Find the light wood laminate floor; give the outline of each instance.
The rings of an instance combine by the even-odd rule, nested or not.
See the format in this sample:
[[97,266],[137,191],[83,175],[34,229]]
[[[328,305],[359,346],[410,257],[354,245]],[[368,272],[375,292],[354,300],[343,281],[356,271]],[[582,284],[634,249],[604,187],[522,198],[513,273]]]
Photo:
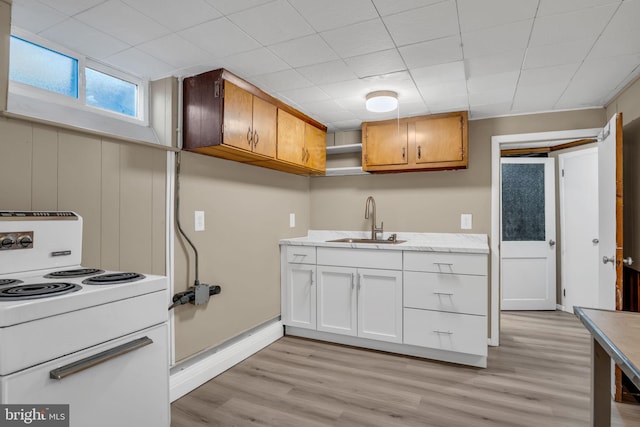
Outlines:
[[[457,426],[472,427],[481,426],[584,427],[589,423],[589,389],[590,359],[589,334],[573,315],[561,312],[509,312],[501,316],[501,346],[489,348],[488,369],[474,368],[341,346],[291,337],[285,337],[185,396],[172,404],[172,427],[221,426],[275,426],[279,427],[348,426]],[[640,406],[613,403],[612,426],[640,426]]]

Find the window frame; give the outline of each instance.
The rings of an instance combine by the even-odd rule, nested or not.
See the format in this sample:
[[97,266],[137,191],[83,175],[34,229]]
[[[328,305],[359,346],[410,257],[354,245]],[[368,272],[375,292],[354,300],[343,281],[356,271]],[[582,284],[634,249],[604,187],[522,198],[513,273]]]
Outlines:
[[[9,87],[9,92],[45,101],[52,103],[86,111],[140,125],[149,126],[148,81],[85,56],[41,37],[12,26],[11,35],[55,52],[77,60],[78,66],[78,98],[54,92],[34,86],[8,79]],[[86,68],[90,68],[100,72],[128,82],[137,85],[136,116],[131,116],[100,107],[87,104],[86,99]]]

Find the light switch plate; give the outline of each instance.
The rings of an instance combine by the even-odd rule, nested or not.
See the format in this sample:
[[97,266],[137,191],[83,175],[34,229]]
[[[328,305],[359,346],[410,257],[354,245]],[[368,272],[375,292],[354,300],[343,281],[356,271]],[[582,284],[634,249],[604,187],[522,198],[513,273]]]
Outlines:
[[204,231],[205,229],[205,215],[204,211],[194,211],[195,217],[195,222],[194,220],[195,226],[195,231]]
[[461,223],[460,227],[464,230],[468,230],[472,229],[472,214],[461,214]]
[[295,213],[290,213],[289,220],[289,224],[290,228],[294,228],[295,226]]

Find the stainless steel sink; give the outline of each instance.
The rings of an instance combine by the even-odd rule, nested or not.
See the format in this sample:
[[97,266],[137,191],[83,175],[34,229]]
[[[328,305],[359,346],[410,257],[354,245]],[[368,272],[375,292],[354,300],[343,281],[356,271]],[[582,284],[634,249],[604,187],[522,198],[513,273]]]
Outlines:
[[326,242],[350,243],[358,243],[379,244],[397,244],[404,243],[406,240],[384,240],[378,239],[356,238],[342,238],[340,239],[330,240]]

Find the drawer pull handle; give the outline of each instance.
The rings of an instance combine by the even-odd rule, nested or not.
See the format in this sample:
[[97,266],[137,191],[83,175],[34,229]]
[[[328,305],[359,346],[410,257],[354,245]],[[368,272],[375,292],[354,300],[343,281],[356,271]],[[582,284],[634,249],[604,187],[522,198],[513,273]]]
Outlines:
[[437,334],[453,335],[453,333],[452,331],[448,331],[434,330],[433,332]]
[[451,266],[452,268],[453,264],[453,263],[436,262],[432,263],[435,265],[441,266],[439,265]]
[[433,292],[433,294],[437,295],[452,296],[455,294],[451,292]]
[[123,355],[153,343],[153,340],[152,340],[146,336],[99,353],[69,364],[50,371],[50,378],[59,380],[92,367]]
[[307,255],[308,254],[304,254],[294,253],[293,256],[296,257],[306,257]]

